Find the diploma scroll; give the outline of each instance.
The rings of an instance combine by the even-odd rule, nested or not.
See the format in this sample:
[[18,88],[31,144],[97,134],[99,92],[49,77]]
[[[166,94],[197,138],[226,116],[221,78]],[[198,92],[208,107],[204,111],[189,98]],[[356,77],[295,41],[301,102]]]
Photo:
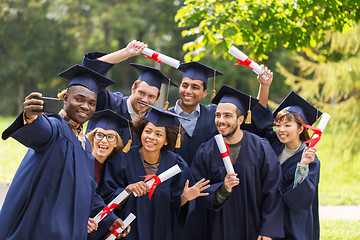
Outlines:
[[[323,132],[325,128],[331,117],[328,113],[323,113],[320,120],[317,128],[321,130],[321,132]],[[314,134],[312,138],[313,139],[319,137],[319,135],[318,134]],[[316,144],[314,147],[316,147],[317,143]]]
[[131,224],[131,222],[135,220],[136,216],[132,213],[130,213],[123,222],[124,226],[124,229],[117,225],[116,226],[115,228],[109,235],[106,239],[107,240],[113,240],[117,238],[115,237],[119,234]]
[[[250,58],[237,48],[235,46],[231,46],[229,50],[228,51],[229,53],[239,60],[240,60],[245,64],[242,64],[253,70],[253,71],[259,75],[261,72],[261,67],[254,61],[250,59]],[[266,80],[268,80],[268,77],[264,75],[262,77]]]
[[[172,167],[160,174],[159,174],[158,178],[159,178],[161,182],[163,182],[176,175],[181,172],[181,171],[180,167],[177,164]],[[147,181],[146,180],[146,184],[150,187],[148,188],[152,188],[155,181],[155,179],[151,179]],[[134,191],[133,193],[136,198],[137,196],[137,195]]]
[[94,220],[98,223],[105,217],[124,200],[128,197],[129,193],[125,190],[124,190],[114,199],[103,209],[94,217]]
[[142,53],[147,56],[155,58],[158,58],[161,62],[166,64],[170,66],[176,68],[174,69],[178,69],[179,65],[180,65],[180,61],[178,60],[165,55],[157,52],[151,49],[147,48],[145,48]]
[[235,173],[231,160],[229,156],[228,151],[226,147],[225,143],[221,134],[218,134],[214,136],[215,139],[220,152],[222,156],[222,157],[225,167],[227,173]]

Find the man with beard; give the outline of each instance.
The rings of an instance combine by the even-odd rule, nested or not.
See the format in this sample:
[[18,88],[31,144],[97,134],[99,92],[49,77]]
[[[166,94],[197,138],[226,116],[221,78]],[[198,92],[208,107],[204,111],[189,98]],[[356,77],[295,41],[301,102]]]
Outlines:
[[[84,136],[82,129],[83,124],[92,117],[95,111],[99,89],[104,88],[114,82],[99,74],[82,66],[76,65],[58,75],[70,80],[69,88],[60,96],[65,105],[59,114],[45,114],[41,112],[44,102],[34,97],[42,97],[42,93],[34,92],[25,97],[24,110],[10,127],[3,132],[2,137],[5,141],[8,137],[12,137],[29,148],[27,153],[18,169],[9,189],[0,213],[0,239],[44,239],[61,240],[76,239],[83,240],[87,239],[87,232],[97,229],[97,224],[89,218],[90,213],[100,211],[105,205],[102,199],[95,193],[96,183],[93,177],[94,173],[94,158],[91,154],[91,148],[90,143]],[[115,215],[110,214],[104,220],[103,224],[114,224],[119,221]]]
[[215,115],[215,124],[218,131],[223,137],[225,142],[229,147],[229,155],[233,162],[233,166],[236,174],[226,173],[223,161],[214,137],[200,146],[193,160],[191,168],[195,181],[204,178],[210,180],[211,187],[208,189],[209,195],[197,199],[197,206],[208,211],[207,229],[205,239],[269,239],[283,236],[283,208],[280,193],[278,189],[282,176],[279,162],[268,141],[240,128],[246,116],[247,110],[256,104],[258,100],[224,84],[211,103],[218,104]]

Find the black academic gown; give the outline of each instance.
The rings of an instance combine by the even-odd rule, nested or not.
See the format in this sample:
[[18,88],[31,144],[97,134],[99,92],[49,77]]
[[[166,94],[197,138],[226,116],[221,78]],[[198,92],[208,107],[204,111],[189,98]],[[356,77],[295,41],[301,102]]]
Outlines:
[[209,179],[211,186],[207,192],[211,193],[205,197],[200,197],[196,199],[197,207],[208,209],[208,219],[206,235],[206,239],[245,239],[252,240],[257,238],[259,235],[271,237],[283,237],[283,207],[280,194],[278,187],[281,182],[281,170],[279,162],[268,141],[244,130],[244,135],[241,148],[236,162],[234,165],[234,169],[240,180],[240,184],[234,187],[229,197],[220,208],[214,208],[213,199],[215,191],[222,185],[226,175],[226,171],[219,151],[214,138],[201,145],[194,158],[191,168],[195,181],[202,178]]
[[[184,160],[178,155],[169,151],[161,151],[161,159],[157,175],[178,164],[182,172],[157,186],[150,201],[148,194],[138,197],[134,197],[131,193],[122,211],[120,217],[123,219],[130,213],[136,214],[136,218],[131,225],[131,231],[125,239],[154,240],[164,239],[168,240],[172,239],[172,228],[175,217],[180,222],[185,222],[189,208],[189,202],[180,208],[181,196],[186,180],[191,178],[191,173],[190,169]],[[128,185],[136,182],[143,181],[146,174],[139,153],[140,146],[134,146],[129,152],[125,154],[119,151],[117,152],[109,159],[104,172],[104,186],[101,186],[101,194],[108,203],[126,188]]]
[[[315,160],[309,164],[309,171],[308,175],[302,183],[293,188],[294,179],[297,163],[301,161],[302,151],[300,151],[285,161],[281,166],[283,175],[283,179],[280,188],[284,205],[284,219],[285,239],[310,240],[315,240],[319,239],[320,233],[319,223],[318,196],[318,187],[320,175],[320,162],[316,155]],[[285,145],[279,141],[274,131],[269,127],[273,122],[273,117],[270,111],[259,104],[253,109],[253,121],[257,128],[269,141],[276,154],[279,155],[283,150]]]
[[[218,133],[215,124],[215,114],[217,105],[206,105],[200,104],[200,115],[198,119],[192,136],[190,137],[188,133],[185,132],[184,136],[179,149],[174,149],[175,152],[182,156],[189,166],[190,166],[194,156],[199,146],[203,143],[207,141]],[[204,234],[206,230],[206,211],[203,209],[199,209],[197,208],[189,213],[188,221],[187,221],[185,226],[181,226],[175,222],[174,229],[174,240],[191,239],[202,239],[206,236]],[[168,110],[175,113],[174,106]],[[195,182],[190,183],[191,187]]]
[[[179,154],[187,163],[190,167],[194,156],[199,146],[203,143],[207,141],[218,133],[215,124],[215,114],[217,106],[215,105],[206,105],[200,104],[200,115],[198,119],[192,136],[190,138],[189,134],[185,133],[179,149],[175,149],[175,152]],[[175,113],[173,106],[169,111]],[[177,119],[177,125],[179,122]]]
[[[105,205],[102,199],[95,193],[96,183],[94,179],[94,159],[91,154],[91,147],[88,140],[84,151],[81,144],[70,127],[60,115],[41,115],[32,123],[24,126],[23,119],[23,114],[20,114],[13,124],[3,132],[3,138],[12,137],[29,148],[16,173],[9,189],[0,213],[0,239],[42,239],[63,240],[76,239],[83,240],[87,238],[87,225],[89,217],[92,213],[100,211]],[[116,220],[116,215],[110,215],[105,219],[109,225]]]

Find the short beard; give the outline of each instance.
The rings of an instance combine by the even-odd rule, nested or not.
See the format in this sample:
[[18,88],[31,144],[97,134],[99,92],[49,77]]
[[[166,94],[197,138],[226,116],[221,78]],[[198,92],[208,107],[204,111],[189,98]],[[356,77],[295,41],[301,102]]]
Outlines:
[[224,138],[228,138],[232,137],[235,133],[237,129],[235,128],[233,131],[225,135],[223,135]]

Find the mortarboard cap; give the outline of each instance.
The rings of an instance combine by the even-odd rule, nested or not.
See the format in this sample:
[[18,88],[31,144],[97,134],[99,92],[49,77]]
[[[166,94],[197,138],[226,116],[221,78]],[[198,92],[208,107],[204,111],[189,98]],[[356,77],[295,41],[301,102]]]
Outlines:
[[181,132],[180,134],[181,126],[181,119],[188,120],[188,121],[190,120],[186,118],[174,113],[156,107],[139,101],[138,102],[147,106],[151,108],[151,109],[146,115],[146,119],[157,127],[163,127],[176,126],[177,124],[176,120],[178,117],[179,121],[179,131],[177,137],[175,148],[180,148],[181,142]]
[[120,115],[113,111],[109,109],[105,109],[107,110],[103,110],[95,112],[91,119],[93,121],[96,123],[95,126],[101,128],[105,130],[113,130],[117,132],[119,132],[120,129],[124,128],[128,128],[129,124],[129,121]]
[[135,69],[141,73],[141,74],[138,79],[144,81],[151,86],[158,88],[160,91],[161,85],[162,83],[166,84],[170,84],[177,87],[177,85],[173,82],[158,69],[157,69],[143,65],[132,63],[129,64],[135,68]]
[[153,124],[158,127],[162,127],[177,126],[177,123],[176,118],[182,118],[180,119],[190,120],[186,118],[174,113],[156,107],[139,101],[138,102],[151,108],[151,109],[146,115],[146,119]]
[[100,52],[89,52],[84,55],[82,63],[82,66],[89,68],[94,71],[99,73],[105,77],[106,77],[107,72],[115,65],[110,63],[103,61],[97,59],[103,56],[107,54],[106,53]]
[[81,85],[96,93],[97,95],[100,90],[100,89],[105,88],[110,85],[114,83],[113,81],[109,79],[95,71],[94,71],[89,68],[80,65],[76,65],[58,74],[58,76],[65,78],[70,80],[69,87],[73,85]]
[[209,77],[214,77],[219,75],[223,75],[223,73],[205,65],[195,61],[191,61],[193,62],[184,63],[180,64],[179,68],[177,68],[183,72],[184,72],[183,78],[187,77],[194,80],[200,80],[206,83],[207,83]]
[[96,111],[91,119],[92,121],[96,122],[95,128],[96,126],[105,130],[113,130],[119,133],[121,132],[118,130],[125,128],[129,128],[130,136],[130,138],[127,143],[124,147],[122,151],[126,153],[130,150],[131,145],[132,141],[131,124],[128,120],[123,117],[115,112],[109,109],[105,109],[107,110]]
[[216,104],[221,103],[231,103],[237,106],[241,111],[244,115],[245,115],[250,105],[250,109],[251,109],[255,106],[258,101],[259,100],[249,95],[235,89],[227,85],[223,85],[218,92],[212,101],[212,103]]
[[300,96],[295,92],[291,91],[286,97],[274,111],[273,113],[274,119],[278,113],[282,110],[285,110],[299,114],[303,119],[306,124],[312,125],[322,114],[322,112],[320,111]]

